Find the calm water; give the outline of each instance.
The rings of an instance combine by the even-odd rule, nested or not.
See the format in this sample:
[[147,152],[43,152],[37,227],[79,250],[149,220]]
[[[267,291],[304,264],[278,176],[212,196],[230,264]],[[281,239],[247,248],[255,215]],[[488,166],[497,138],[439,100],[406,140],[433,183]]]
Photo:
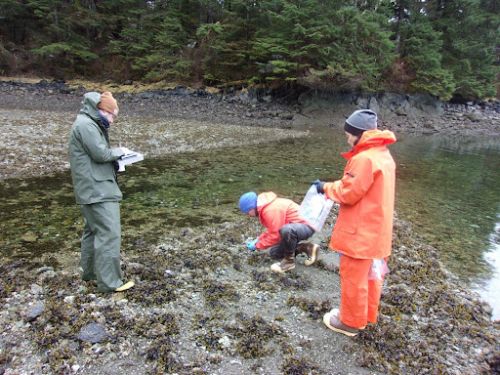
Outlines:
[[[122,205],[123,249],[136,248],[159,241],[167,226],[195,226],[207,223],[230,221],[239,215],[235,202],[241,193],[249,190],[264,191],[271,190],[300,202],[311,181],[315,179],[332,180],[340,177],[345,163],[338,153],[347,149],[343,134],[329,129],[311,134],[310,138],[269,144],[171,156],[162,159],[146,160],[128,170],[119,180],[125,199]],[[496,319],[500,318],[500,266],[499,232],[500,224],[500,137],[486,139],[433,136],[399,136],[400,140],[391,149],[398,165],[397,210],[400,217],[410,220],[427,241],[437,247],[443,260],[449,269],[470,282],[471,288],[477,289],[494,307]],[[82,224],[79,210],[75,204],[69,177],[67,173],[55,177],[26,180],[11,180],[0,184],[0,248],[3,256],[12,258],[36,256],[40,265],[49,263],[57,267],[60,254],[78,251]]]

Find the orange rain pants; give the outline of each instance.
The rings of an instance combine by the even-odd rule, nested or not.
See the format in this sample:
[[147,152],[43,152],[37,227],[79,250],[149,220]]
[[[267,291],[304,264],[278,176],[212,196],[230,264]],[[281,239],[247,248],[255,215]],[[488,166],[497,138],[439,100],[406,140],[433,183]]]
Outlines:
[[377,323],[378,309],[381,295],[383,280],[369,280],[368,277],[373,259],[357,259],[342,254],[340,258],[340,273],[341,289],[340,318],[341,322],[350,327],[354,328],[363,329],[368,323]]

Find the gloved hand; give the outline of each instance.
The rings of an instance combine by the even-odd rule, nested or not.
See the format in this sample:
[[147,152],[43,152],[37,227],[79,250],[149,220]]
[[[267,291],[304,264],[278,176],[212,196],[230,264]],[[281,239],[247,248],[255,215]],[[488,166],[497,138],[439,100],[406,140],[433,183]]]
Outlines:
[[259,239],[253,239],[255,240],[250,240],[246,241],[246,245],[247,249],[251,251],[255,251],[256,249],[256,244],[258,240]]
[[318,179],[312,183],[316,188],[317,192],[320,194],[324,194],[324,186],[325,182]]

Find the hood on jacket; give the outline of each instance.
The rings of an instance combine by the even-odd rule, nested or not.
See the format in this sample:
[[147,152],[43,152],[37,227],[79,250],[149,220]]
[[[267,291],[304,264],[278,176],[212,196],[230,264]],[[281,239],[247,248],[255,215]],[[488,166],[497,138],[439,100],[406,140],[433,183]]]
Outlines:
[[101,94],[97,92],[89,92],[84,94],[84,98],[82,102],[82,107],[80,111],[81,114],[85,114],[97,121],[100,119],[99,113],[99,109],[97,107],[98,103],[99,103],[101,98]]
[[273,192],[266,192],[259,194],[257,200],[257,211],[259,212],[262,208],[266,206],[277,198],[277,195]]
[[370,130],[364,132],[356,145],[349,151],[341,154],[344,158],[349,159],[360,152],[364,150],[369,148],[381,146],[385,146],[396,142],[396,138],[393,132],[388,130],[383,130],[376,129]]

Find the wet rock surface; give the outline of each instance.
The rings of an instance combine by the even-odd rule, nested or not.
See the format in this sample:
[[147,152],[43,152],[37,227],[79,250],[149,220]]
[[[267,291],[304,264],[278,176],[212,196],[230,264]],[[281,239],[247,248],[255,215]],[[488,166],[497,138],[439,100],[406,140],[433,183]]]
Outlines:
[[45,305],[41,302],[35,302],[34,305],[30,306],[26,312],[25,315],[25,319],[30,322],[34,320],[39,317],[43,313],[45,309]]
[[[436,250],[415,235],[409,223],[396,219],[392,256],[383,294],[379,323],[369,326],[357,338],[351,339],[325,329],[321,320],[323,313],[339,304],[339,282],[337,257],[326,249],[328,234],[336,219],[333,212],[323,233],[315,239],[321,244],[320,260],[310,267],[303,266],[304,258],[298,258],[296,270],[284,275],[275,275],[268,269],[273,262],[265,253],[248,253],[242,246],[249,233],[256,231],[255,223],[245,220],[178,229],[165,229],[155,244],[139,243],[122,255],[125,278],[135,280],[136,286],[124,294],[98,294],[95,284],[80,279],[76,260],[40,266],[39,259],[1,257],[0,262],[0,374],[73,374],[121,373],[146,374],[379,374],[482,374],[499,373],[500,323],[490,321],[490,308],[440,264]],[[41,128],[46,127],[55,147],[43,137],[43,130],[23,121],[3,132],[22,152],[13,152],[14,165],[3,178],[30,175],[22,167],[27,163],[38,166],[48,164],[32,156],[25,137],[33,136],[32,145],[47,144],[52,165],[64,169],[66,135],[81,100],[81,91],[60,92],[55,87],[0,86],[0,96],[5,99],[0,114],[11,121],[22,118],[29,104],[48,115]],[[132,105],[122,104],[123,124],[131,119],[151,117],[157,123],[159,114],[168,114],[166,132],[182,129],[171,138],[181,140],[172,147],[173,151],[192,147],[219,147],[220,143],[204,139],[191,147],[198,126],[213,126],[212,120],[225,127],[220,137],[230,136],[239,128],[242,142],[252,136],[256,142],[273,137],[303,136],[303,132],[282,129],[295,126],[288,116],[274,116],[265,127],[252,116],[241,116],[240,108],[224,99],[220,105],[235,109],[234,122],[192,99],[197,95],[176,95],[183,99],[167,105],[154,93],[144,98],[123,97],[123,102],[137,100],[136,110]],[[90,327],[101,327],[94,332],[107,335],[105,340],[82,340],[78,337]],[[141,136],[130,134],[129,142],[141,138],[137,146],[148,145],[148,133],[161,134],[156,128],[151,128]],[[191,102],[199,106],[199,116],[208,116],[199,122],[191,120],[198,115]],[[163,151],[152,146],[147,151],[154,155]],[[158,107],[147,109],[156,99]],[[34,239],[28,233],[27,244]],[[49,167],[42,174],[53,173]],[[129,125],[130,132],[137,127]]]
[[109,337],[104,326],[100,324],[96,323],[91,323],[82,327],[77,337],[79,340],[87,342],[94,344],[107,340]]
[[[391,271],[386,280],[378,324],[370,325],[357,338],[351,339],[325,329],[321,320],[323,313],[339,304],[339,280],[336,255],[326,249],[325,232],[315,239],[322,245],[319,262],[306,268],[303,257],[298,257],[295,271],[278,276],[268,269],[273,262],[265,252],[249,253],[241,245],[256,223],[243,221],[167,231],[157,245],[122,254],[125,277],[136,281],[136,286],[127,293],[98,295],[95,284],[80,281],[77,268],[60,267],[53,278],[40,282],[43,273],[29,272],[31,261],[1,261],[0,270],[4,276],[0,282],[2,310],[0,318],[0,347],[6,374],[27,373],[35,368],[38,373],[101,373],[123,368],[132,373],[224,374],[239,373],[274,374],[374,374],[378,373],[447,374],[488,374],[498,370],[499,324],[490,322],[490,309],[442,267],[433,248],[424,244],[413,232],[409,223],[396,220],[393,254],[389,263]],[[42,302],[45,308],[35,320],[27,322],[22,317],[23,305]],[[97,326],[96,335],[105,340],[96,340],[93,333],[85,340],[81,334]],[[336,217],[332,215],[327,226],[331,227]]]

